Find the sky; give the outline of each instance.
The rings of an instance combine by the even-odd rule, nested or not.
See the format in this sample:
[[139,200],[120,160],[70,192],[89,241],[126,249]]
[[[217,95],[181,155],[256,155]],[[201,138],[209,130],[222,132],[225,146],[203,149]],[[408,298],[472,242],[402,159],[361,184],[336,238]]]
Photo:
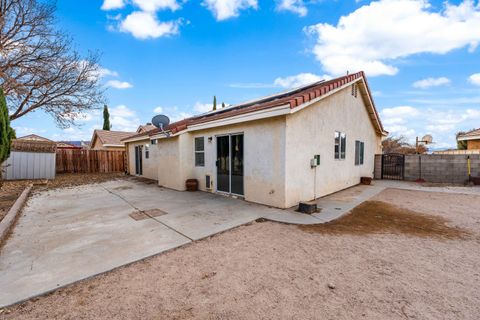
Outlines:
[[[412,143],[416,137],[431,134],[435,143],[432,147],[438,149],[455,147],[455,133],[480,127],[480,6],[479,0],[451,1],[390,0],[369,1],[355,0],[178,0],[91,0],[85,1],[57,0],[57,26],[72,36],[76,50],[85,55],[90,51],[101,53],[102,84],[105,88],[111,116],[112,130],[135,131],[139,124],[148,123],[155,114],[167,114],[173,121],[210,110],[215,94],[219,103],[234,104],[301,85],[362,70],[366,72],[375,103],[385,128],[394,136],[404,135]],[[34,133],[56,140],[90,140],[93,129],[102,129],[102,110],[85,113],[76,126],[65,129],[56,128],[53,119],[39,110],[12,122],[18,136]]]

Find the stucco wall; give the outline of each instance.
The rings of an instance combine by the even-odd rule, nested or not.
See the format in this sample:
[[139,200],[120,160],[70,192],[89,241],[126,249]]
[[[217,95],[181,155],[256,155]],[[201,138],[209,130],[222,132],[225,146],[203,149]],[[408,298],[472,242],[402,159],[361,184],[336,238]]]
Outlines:
[[[131,175],[135,175],[135,146],[141,145],[143,146],[142,155],[142,165],[143,171],[141,176],[153,180],[157,180],[158,176],[158,166],[160,161],[159,156],[159,151],[156,145],[151,145],[149,139],[140,141],[128,143],[128,170]],[[150,150],[148,160],[145,156],[145,146],[149,144],[149,150]]]
[[[361,176],[373,176],[374,166],[374,155],[380,148],[381,136],[376,133],[360,94],[357,98],[351,95],[351,88],[347,88],[324,99],[298,112],[287,117],[286,126],[286,195],[286,207],[293,206],[302,201],[307,201],[341,190],[359,183]],[[346,132],[346,160],[335,160],[334,155],[334,137],[335,131]],[[355,143],[356,139],[365,143],[364,160],[364,165],[355,165]],[[315,169],[310,168],[310,160],[317,154],[321,155],[321,164]]]
[[[244,188],[246,200],[283,208],[285,201],[285,191],[284,187],[285,175],[285,116],[249,122],[241,124],[193,132],[182,135],[182,152],[184,156],[181,161],[189,178],[199,179],[199,186],[201,190],[205,190],[205,176],[210,174],[213,184],[212,191],[216,192],[216,135],[239,133],[244,133]],[[205,167],[195,167],[194,158],[194,137],[205,137]],[[210,143],[207,137],[213,137]]]
[[467,140],[467,149],[470,150],[480,149],[480,140]]

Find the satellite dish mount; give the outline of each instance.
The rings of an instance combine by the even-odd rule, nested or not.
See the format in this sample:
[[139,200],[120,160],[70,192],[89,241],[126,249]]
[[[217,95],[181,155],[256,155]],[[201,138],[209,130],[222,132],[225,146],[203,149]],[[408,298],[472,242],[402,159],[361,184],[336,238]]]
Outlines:
[[165,131],[168,126],[170,123],[170,119],[165,115],[157,115],[152,118],[152,124],[156,127],[160,129],[162,133],[164,133],[168,138],[169,134],[167,131]]

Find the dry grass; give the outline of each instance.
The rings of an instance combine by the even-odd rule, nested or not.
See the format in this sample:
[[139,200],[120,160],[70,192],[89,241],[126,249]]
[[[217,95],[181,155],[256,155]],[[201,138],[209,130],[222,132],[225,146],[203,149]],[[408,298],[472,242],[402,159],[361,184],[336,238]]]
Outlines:
[[461,228],[449,226],[449,221],[443,217],[423,214],[380,201],[366,201],[352,210],[350,214],[329,223],[316,225],[304,225],[298,227],[304,231],[314,233],[314,232],[332,234],[346,234],[361,235],[387,233],[413,235],[412,236],[452,239],[463,239],[469,237],[470,233],[466,230]]

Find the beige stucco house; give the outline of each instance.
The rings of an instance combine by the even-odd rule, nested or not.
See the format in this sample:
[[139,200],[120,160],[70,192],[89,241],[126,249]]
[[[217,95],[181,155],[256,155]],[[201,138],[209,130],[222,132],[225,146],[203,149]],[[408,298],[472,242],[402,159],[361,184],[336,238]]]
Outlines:
[[156,180],[159,185],[178,190],[185,190],[185,181],[192,178],[198,179],[200,190],[244,197],[245,200],[282,208],[286,208],[332,193],[359,183],[361,176],[373,177],[374,165],[374,155],[381,152],[381,137],[386,135],[375,107],[364,73],[360,72],[328,81],[318,82],[307,86],[207,113],[170,124],[163,133],[159,128],[123,139],[127,147],[130,173]]

